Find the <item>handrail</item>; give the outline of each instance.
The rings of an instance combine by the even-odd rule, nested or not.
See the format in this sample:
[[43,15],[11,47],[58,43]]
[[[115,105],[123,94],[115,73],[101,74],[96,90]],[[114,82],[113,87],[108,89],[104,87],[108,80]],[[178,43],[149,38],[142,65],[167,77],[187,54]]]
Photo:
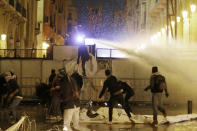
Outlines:
[[44,59],[52,59],[53,57],[52,51],[50,51],[46,49],[0,49],[0,59],[3,58],[33,58],[33,59],[37,58],[41,59],[39,58]]

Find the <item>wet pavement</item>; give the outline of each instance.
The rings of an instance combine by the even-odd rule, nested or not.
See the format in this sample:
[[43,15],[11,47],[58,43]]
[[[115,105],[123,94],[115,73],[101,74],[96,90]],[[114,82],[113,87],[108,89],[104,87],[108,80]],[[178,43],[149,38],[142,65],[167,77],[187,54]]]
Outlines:
[[[166,125],[162,125],[155,127],[152,126],[147,124],[134,124],[136,125],[128,124],[114,124],[110,125],[104,124],[81,123],[80,125],[85,126],[90,129],[92,130],[101,131],[197,131],[197,120],[193,120],[193,121],[184,122],[175,124]],[[44,108],[44,106],[36,104],[37,105],[20,105],[19,109],[21,113],[25,112],[29,117],[30,121],[35,120],[36,122],[36,131],[62,131],[62,121],[59,122],[46,120],[45,118],[46,114],[46,108]],[[168,110],[168,115],[172,115],[187,114],[187,105],[183,106],[167,105],[169,106],[166,106]],[[133,107],[133,112],[136,114],[147,115],[151,115],[152,113],[151,106],[149,105],[145,105],[141,104],[143,105],[138,105]],[[4,130],[8,128],[11,124],[8,121],[6,114],[5,115],[6,110],[5,109],[1,109],[0,114],[1,112],[0,127],[0,128]],[[193,109],[193,113],[197,113],[197,110],[194,105]]]

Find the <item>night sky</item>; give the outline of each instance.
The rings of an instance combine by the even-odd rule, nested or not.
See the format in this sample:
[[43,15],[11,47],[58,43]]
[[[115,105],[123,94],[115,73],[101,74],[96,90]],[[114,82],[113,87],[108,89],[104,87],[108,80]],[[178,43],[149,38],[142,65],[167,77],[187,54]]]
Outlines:
[[[101,38],[110,39],[111,39],[112,35],[112,31],[113,33],[115,29],[110,25],[113,23],[111,23],[113,15],[113,13],[115,10],[119,10],[124,9],[125,5],[125,0],[73,0],[73,4],[78,10],[78,24],[82,25],[83,27],[84,33],[88,26],[88,6],[101,6],[102,8],[102,30],[101,28],[102,33],[100,34],[102,34]],[[87,31],[86,33],[88,33]]]

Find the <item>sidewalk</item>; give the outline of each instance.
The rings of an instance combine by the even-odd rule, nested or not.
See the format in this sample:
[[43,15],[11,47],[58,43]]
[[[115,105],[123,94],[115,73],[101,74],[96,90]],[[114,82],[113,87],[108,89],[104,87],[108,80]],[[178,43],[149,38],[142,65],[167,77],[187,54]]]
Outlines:
[[[126,131],[130,130],[135,131],[175,131],[179,130],[184,131],[193,131],[197,130],[197,121],[195,120],[193,121],[186,122],[175,124],[174,124],[167,126],[161,126],[154,128],[149,125],[145,124],[138,124],[134,125],[126,124],[114,124],[110,125],[104,124],[97,124],[87,123],[81,124],[91,129],[96,129],[96,131]],[[35,119],[37,124],[37,131],[46,131],[55,127],[55,126],[60,128],[61,130],[62,128],[62,120],[61,122],[47,121],[45,119],[46,109],[42,106],[38,104],[36,105],[21,105],[19,108],[20,112],[26,112],[27,115],[30,116],[30,119]],[[151,105],[142,105],[144,104],[133,107],[133,113],[135,114],[148,115],[152,115],[152,112]],[[187,105],[183,106],[172,106],[172,105],[167,107],[168,111],[168,115],[188,114],[187,113]],[[6,116],[3,111],[7,112],[6,111],[1,109],[0,112],[0,128],[5,129],[10,125],[7,121]],[[197,113],[197,109],[196,108],[194,109],[193,107],[193,113]]]

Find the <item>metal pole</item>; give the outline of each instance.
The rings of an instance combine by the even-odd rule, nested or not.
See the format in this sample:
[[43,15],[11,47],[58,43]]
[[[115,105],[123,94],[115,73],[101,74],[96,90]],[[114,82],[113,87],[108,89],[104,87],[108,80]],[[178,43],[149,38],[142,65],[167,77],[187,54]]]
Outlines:
[[168,29],[169,23],[169,0],[167,0],[167,8],[166,6],[167,19],[166,23],[167,27],[166,38],[167,43],[168,43],[169,33],[169,27]]
[[175,40],[177,40],[177,0],[175,0]]
[[188,114],[192,114],[192,101],[190,100],[188,100]]

